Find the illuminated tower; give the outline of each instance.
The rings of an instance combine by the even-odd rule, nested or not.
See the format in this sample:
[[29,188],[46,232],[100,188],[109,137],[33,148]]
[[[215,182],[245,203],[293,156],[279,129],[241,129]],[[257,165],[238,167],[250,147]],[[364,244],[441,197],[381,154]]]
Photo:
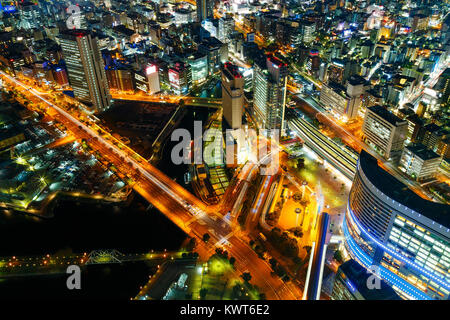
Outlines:
[[280,135],[284,129],[284,118],[286,98],[286,88],[288,71],[287,68],[287,64],[272,56],[267,56],[265,60],[255,63],[254,84],[254,92],[253,113],[260,128],[269,130],[278,129]]
[[236,66],[230,63],[226,63],[222,68],[222,90],[223,112],[225,119],[231,127],[233,129],[238,129],[241,127],[242,121],[244,98],[244,94],[243,90],[244,86],[244,79],[242,75]]
[[79,30],[75,29],[62,32],[60,36],[61,46],[68,73],[69,82],[73,89],[74,94],[76,98],[85,103],[92,106],[94,112],[99,112],[103,111],[111,105],[111,101],[104,64],[98,45],[96,36],[85,30]]
[[214,18],[213,7],[214,9],[214,1],[212,0],[196,0],[197,12],[197,16],[198,22],[200,22],[206,19],[210,19]]

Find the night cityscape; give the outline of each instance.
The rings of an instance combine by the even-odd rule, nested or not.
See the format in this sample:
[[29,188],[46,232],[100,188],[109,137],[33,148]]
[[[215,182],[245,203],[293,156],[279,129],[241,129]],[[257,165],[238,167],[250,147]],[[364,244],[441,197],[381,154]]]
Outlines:
[[[450,300],[450,15],[450,1],[418,0],[79,0],[0,1],[0,300],[102,300],[165,304],[168,299],[182,304],[171,311],[181,316],[205,316],[213,318],[220,313],[277,316],[269,310],[271,300],[377,300]],[[214,301],[224,301],[215,308],[207,306]]]

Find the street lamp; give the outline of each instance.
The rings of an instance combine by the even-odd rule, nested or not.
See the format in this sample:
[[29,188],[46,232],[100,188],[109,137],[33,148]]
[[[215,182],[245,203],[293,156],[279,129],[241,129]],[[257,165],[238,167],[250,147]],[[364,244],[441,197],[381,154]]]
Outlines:
[[301,212],[301,209],[300,208],[296,208],[295,210],[296,216],[296,221],[295,226],[298,227],[298,218]]
[[305,180],[302,182],[302,196],[301,200],[303,200],[305,192],[306,185],[309,183]]
[[46,181],[45,177],[40,177],[40,179],[39,179],[41,183],[45,184],[46,185],[47,185],[47,181]]

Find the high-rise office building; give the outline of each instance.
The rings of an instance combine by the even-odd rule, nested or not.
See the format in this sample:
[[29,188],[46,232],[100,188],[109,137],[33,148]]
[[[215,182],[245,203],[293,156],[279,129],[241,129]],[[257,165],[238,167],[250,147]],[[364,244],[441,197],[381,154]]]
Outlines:
[[344,84],[351,75],[356,74],[356,63],[348,59],[338,59],[333,59],[328,67],[327,74],[327,81],[331,81],[339,83]]
[[198,52],[206,55],[208,64],[208,74],[212,75],[219,72],[221,63],[225,63],[227,61],[228,53],[228,45],[223,43],[214,37],[208,37],[203,39],[201,43],[198,46]]
[[219,24],[218,39],[223,42],[226,43],[230,41],[230,38],[235,28],[235,23],[234,18],[230,17],[231,16],[224,16],[219,19]]
[[214,17],[214,11],[213,13],[214,5],[214,0],[196,0],[197,14],[198,23],[206,19],[213,19]]
[[145,69],[145,72],[148,80],[149,88],[149,93],[153,94],[161,91],[160,87],[160,83],[158,66],[157,66],[153,64],[149,64]]
[[260,128],[269,130],[277,129],[281,135],[284,130],[284,118],[286,98],[286,88],[288,71],[287,64],[272,56],[268,56],[263,59],[255,63],[254,76],[254,91],[253,114]]
[[202,34],[201,38],[204,38],[213,37],[218,39],[219,27],[219,23],[217,19],[204,19],[201,23],[202,28],[203,28],[201,32]]
[[321,64],[321,60],[319,55],[319,51],[316,49],[311,49],[309,52],[308,56],[306,59],[305,66],[307,70],[313,74],[318,75],[319,73],[320,68]]
[[302,20],[300,24],[300,33],[302,38],[302,42],[308,44],[309,44],[315,40],[315,35],[316,27],[315,23],[307,20]]
[[29,29],[38,28],[40,25],[40,13],[39,6],[35,3],[27,1],[21,1],[23,2],[18,2],[18,6],[20,17],[20,27],[24,29]]
[[182,8],[178,8],[174,10],[175,25],[179,25],[189,23],[196,21],[196,15],[195,11],[191,9]]
[[103,111],[109,107],[111,102],[106,74],[103,60],[98,45],[96,36],[88,31],[75,29],[63,31],[60,35],[60,42],[68,73],[69,82],[73,89],[75,97],[81,101],[92,106],[94,112],[99,112]]
[[174,66],[168,69],[168,73],[169,81],[171,88],[176,94],[187,94],[192,86],[192,73],[191,66],[182,62],[176,62]]
[[362,265],[375,271],[404,298],[421,300],[440,299],[445,300],[449,298],[450,290],[450,206],[425,200],[410,190],[401,182],[378,166],[377,159],[366,152],[362,151],[358,160],[356,172],[350,192],[343,228],[345,239],[345,247],[350,256]]
[[437,172],[442,159],[440,155],[428,149],[424,145],[420,144],[410,145],[405,147],[402,154],[399,165],[400,170],[401,170],[416,180],[420,181],[433,178]]
[[320,95],[320,101],[326,107],[331,109],[332,113],[339,117],[344,117],[348,119],[351,119],[357,116],[362,101],[362,97],[365,91],[366,83],[362,77],[353,76],[347,81],[347,85],[346,87],[338,83],[331,81],[328,84],[324,83]]
[[437,147],[440,141],[444,139],[447,135],[446,130],[442,127],[434,123],[429,123],[420,129],[417,138],[418,141],[429,148],[430,149],[434,151],[437,150]]
[[228,62],[222,68],[222,88],[223,114],[225,119],[232,129],[239,129],[242,124],[242,119],[244,103],[244,79],[241,73],[239,72],[238,67]]
[[441,99],[441,103],[444,104],[450,102],[450,68],[446,68],[442,74],[440,76],[437,83],[436,87],[438,87],[442,93]]
[[416,114],[412,114],[405,119],[408,123],[407,143],[408,142],[416,142],[418,136],[422,129],[424,125],[424,121],[420,116]]
[[208,56],[205,54],[198,52],[194,52],[192,55],[188,56],[187,61],[190,65],[192,70],[192,80],[193,84],[197,85],[203,82],[207,79],[208,73]]
[[363,137],[366,143],[377,151],[382,156],[387,160],[391,160],[396,161],[400,158],[408,130],[408,122],[398,117],[389,111],[384,107],[377,105],[369,107],[366,112],[363,125]]
[[379,288],[375,288],[369,287],[368,282],[371,286],[373,282],[369,278],[372,274],[352,258],[341,265],[338,269],[335,279],[331,296],[331,300],[402,300],[397,294],[386,282],[381,280]]

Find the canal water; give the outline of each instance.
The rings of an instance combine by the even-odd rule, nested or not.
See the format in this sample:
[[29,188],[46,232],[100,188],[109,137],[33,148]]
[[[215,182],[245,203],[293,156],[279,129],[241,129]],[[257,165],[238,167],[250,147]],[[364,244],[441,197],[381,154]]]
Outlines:
[[[42,220],[15,213],[0,213],[0,257],[33,255],[83,253],[98,249],[115,249],[123,253],[137,253],[164,250],[178,250],[187,236],[169,220],[155,209],[148,209],[148,203],[137,194],[129,205],[125,207],[79,203],[72,201],[62,201],[55,206],[55,218]],[[19,298],[25,296],[30,298],[49,299],[55,298],[128,299],[136,295],[140,286],[145,283],[154,270],[143,262],[119,264],[89,266],[82,274],[82,290],[68,290],[65,284],[67,276],[61,275],[26,277],[0,280],[0,297]]]
[[[0,257],[55,254],[83,253],[98,249],[115,249],[123,253],[140,253],[152,250],[157,251],[166,249],[170,251],[179,249],[186,238],[185,234],[163,215],[151,206],[137,194],[133,194],[131,202],[125,206],[78,202],[73,200],[59,200],[54,209],[54,217],[50,219],[40,219],[9,211],[0,212]],[[148,281],[148,277],[156,271],[144,262],[88,266],[82,273],[82,290],[68,290],[66,286],[67,275],[30,276],[4,279],[0,279],[0,298],[21,299],[114,299],[127,300],[136,295],[140,287]],[[184,175],[188,168],[187,165],[174,165],[170,159],[170,153],[175,142],[168,141],[164,147],[163,158],[158,166],[172,178],[191,191],[190,185],[184,185]],[[178,126],[193,132],[193,120],[201,120],[205,123],[209,112],[214,110],[201,109],[189,111]]]

